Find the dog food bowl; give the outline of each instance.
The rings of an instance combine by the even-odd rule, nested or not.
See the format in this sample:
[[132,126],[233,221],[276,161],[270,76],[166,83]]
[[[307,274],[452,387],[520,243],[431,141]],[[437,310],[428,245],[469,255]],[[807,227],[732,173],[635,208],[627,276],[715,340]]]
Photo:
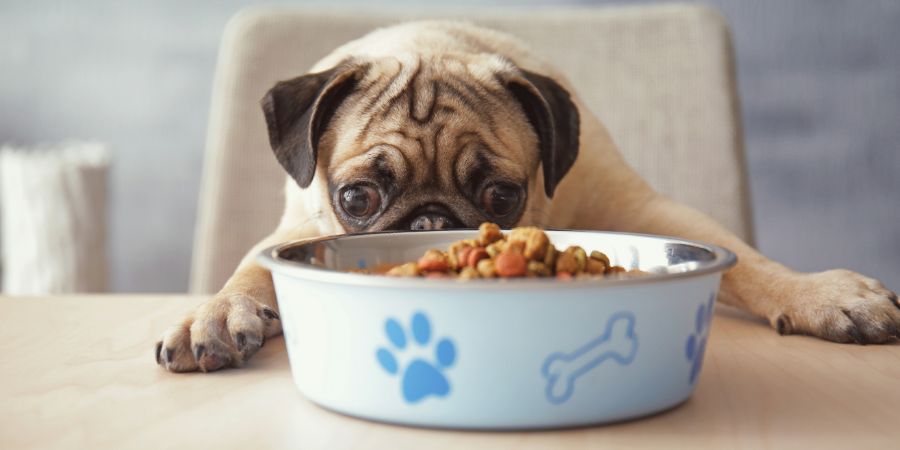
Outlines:
[[697,383],[721,274],[737,262],[733,253],[715,246],[664,237],[606,232],[547,231],[557,249],[573,245],[606,253],[613,264],[648,271],[652,274],[635,278],[571,280],[541,279],[469,280],[402,278],[345,272],[354,269],[417,260],[428,248],[446,249],[451,242],[476,237],[477,231],[451,231],[356,234],[281,245],[266,250],[258,259],[273,275],[293,378],[301,393],[317,404],[345,414],[373,420],[419,426],[478,429],[518,429],[580,426],[635,418],[670,408],[687,400]]

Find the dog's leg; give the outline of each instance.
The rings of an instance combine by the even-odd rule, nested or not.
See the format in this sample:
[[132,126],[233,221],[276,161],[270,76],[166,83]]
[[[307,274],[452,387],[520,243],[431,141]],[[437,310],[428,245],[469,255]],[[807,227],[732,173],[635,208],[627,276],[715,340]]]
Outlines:
[[736,266],[724,274],[720,298],[724,303],[736,306],[766,319],[781,334],[807,334],[838,342],[883,343],[900,336],[900,305],[895,294],[878,281],[848,270],[839,269],[816,273],[802,273],[794,271],[765,257],[705,214],[654,193],[642,182],[621,180],[620,186],[627,185],[628,189],[616,190],[616,196],[585,210],[598,212],[592,217],[580,217],[575,226],[678,236],[717,244],[735,252],[740,260]]
[[655,196],[628,220],[629,230],[672,235],[711,242],[729,248],[738,255],[739,263],[724,275],[721,298],[726,303],[739,307],[767,319],[780,334],[809,334],[837,342],[882,343],[900,336],[900,306],[897,301],[897,296],[878,281],[848,270],[833,270],[817,273],[799,273],[766,258],[706,215],[661,196]]
[[168,329],[156,347],[156,358],[158,363],[169,371],[178,372],[201,371],[206,372],[232,366],[240,366],[262,346],[265,339],[280,334],[281,326],[270,272],[255,262],[256,255],[265,248],[286,241],[312,237],[309,233],[287,230],[281,230],[274,233],[256,245],[246,256],[221,291],[182,320]]
[[739,259],[738,264],[724,275],[720,298],[724,303],[736,306],[764,318],[781,334],[807,334],[838,342],[883,343],[900,336],[900,306],[897,295],[878,281],[848,270],[839,269],[816,273],[802,273],[794,271],[765,257],[705,214],[656,193],[624,162],[601,125],[592,116],[586,115],[586,125],[582,139],[586,145],[576,164],[560,185],[557,197],[580,199],[572,202],[554,200],[551,217],[558,217],[556,226],[616,230],[678,236],[717,244],[735,252]]

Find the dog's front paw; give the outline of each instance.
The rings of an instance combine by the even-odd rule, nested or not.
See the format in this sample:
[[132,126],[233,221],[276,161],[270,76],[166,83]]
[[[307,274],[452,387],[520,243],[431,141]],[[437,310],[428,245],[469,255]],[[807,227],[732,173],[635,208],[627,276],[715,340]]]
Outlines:
[[878,281],[848,270],[839,269],[817,273],[797,275],[782,285],[781,313],[769,318],[772,325],[781,334],[806,334],[837,342],[863,344],[888,342],[900,337],[900,306],[897,295]]
[[205,372],[213,371],[226,367],[239,367],[263,345],[265,338],[277,335],[281,329],[279,315],[275,310],[245,295],[219,295],[204,304],[196,311],[179,323],[169,328],[157,344],[155,352],[157,363],[171,372],[187,372],[199,370]]

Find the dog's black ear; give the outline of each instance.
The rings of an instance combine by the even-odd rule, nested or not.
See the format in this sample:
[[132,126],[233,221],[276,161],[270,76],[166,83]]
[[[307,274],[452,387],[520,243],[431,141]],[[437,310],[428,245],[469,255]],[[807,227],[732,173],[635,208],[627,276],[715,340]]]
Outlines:
[[536,131],[539,141],[546,195],[551,198],[557,185],[575,162],[579,149],[579,137],[580,117],[577,109],[566,90],[551,78],[521,69],[521,76],[510,77],[507,81],[507,87],[522,107],[529,121]]
[[261,102],[267,125],[270,143],[278,161],[303,189],[310,185],[315,174],[319,141],[329,122],[342,102],[353,90],[357,82],[364,75],[364,66],[345,62],[327,71],[305,75],[289,80],[279,82],[267,92]]

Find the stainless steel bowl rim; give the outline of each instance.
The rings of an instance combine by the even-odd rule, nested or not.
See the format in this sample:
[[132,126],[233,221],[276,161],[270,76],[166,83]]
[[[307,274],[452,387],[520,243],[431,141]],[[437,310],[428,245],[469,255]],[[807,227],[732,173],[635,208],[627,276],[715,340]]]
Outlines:
[[286,242],[266,248],[257,257],[257,261],[264,267],[279,274],[321,282],[344,285],[397,288],[471,290],[501,290],[505,291],[547,289],[585,289],[616,288],[624,286],[645,285],[697,277],[724,271],[735,265],[738,259],[734,253],[720,246],[689,240],[665,236],[635,233],[557,229],[546,229],[550,232],[557,232],[633,236],[696,247],[707,251],[714,255],[713,260],[699,263],[697,268],[683,272],[669,273],[653,273],[639,277],[613,278],[591,278],[562,281],[552,278],[478,279],[469,280],[439,279],[429,279],[421,277],[397,277],[349,272],[319,267],[312,264],[282,258],[280,254],[284,249],[307,245],[313,245],[335,240],[387,234],[404,235],[427,233],[453,233],[478,231],[457,229],[442,231],[417,231],[401,232],[391,231],[345,234]]

